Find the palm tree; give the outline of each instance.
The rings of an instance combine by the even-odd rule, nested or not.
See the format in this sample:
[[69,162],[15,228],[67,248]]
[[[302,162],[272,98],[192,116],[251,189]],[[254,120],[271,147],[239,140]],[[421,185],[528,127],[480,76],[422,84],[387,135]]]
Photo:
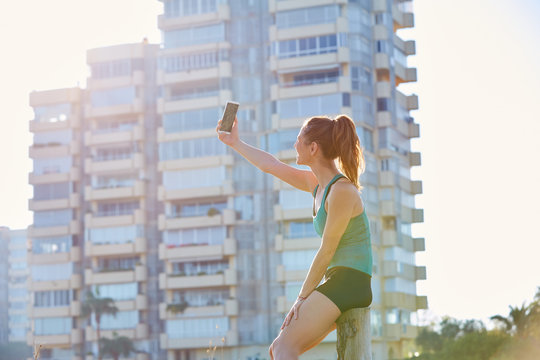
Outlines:
[[499,321],[505,325],[505,330],[509,333],[515,332],[518,337],[523,337],[525,333],[526,326],[531,314],[532,304],[528,305],[527,306],[524,302],[521,307],[516,307],[510,306],[510,311],[508,317],[497,315],[493,316],[489,319]]
[[113,334],[113,339],[103,338],[101,340],[101,347],[100,352],[104,355],[108,355],[112,356],[114,360],[118,360],[120,356],[127,357],[133,352],[137,352],[131,339],[125,336],[119,336],[115,331]]
[[166,310],[174,314],[183,313],[184,311],[189,305],[186,301],[182,300],[181,302],[174,304],[168,304],[166,308]]
[[98,359],[101,360],[100,343],[101,339],[100,334],[100,324],[102,315],[106,314],[110,314],[116,316],[118,309],[115,305],[113,299],[109,297],[105,298],[101,298],[99,292],[99,287],[96,290],[96,296],[92,291],[87,291],[85,300],[82,305],[81,317],[85,318],[90,316],[93,314],[95,319],[96,325],[96,331],[98,342]]

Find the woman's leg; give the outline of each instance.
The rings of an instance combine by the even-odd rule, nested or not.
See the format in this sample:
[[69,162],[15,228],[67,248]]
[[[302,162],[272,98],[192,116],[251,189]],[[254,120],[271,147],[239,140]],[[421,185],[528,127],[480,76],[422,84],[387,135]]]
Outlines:
[[300,354],[302,354],[306,352],[312,348],[318,345],[321,341],[325,339],[329,333],[336,329],[337,326],[335,322],[334,323],[321,337],[317,339],[309,345],[304,349],[302,350]]
[[328,333],[341,313],[339,309],[331,300],[321,293],[317,291],[313,291],[300,307],[298,319],[293,318],[289,324],[280,333],[270,347],[270,352],[274,360],[296,360],[300,354],[319,343]]

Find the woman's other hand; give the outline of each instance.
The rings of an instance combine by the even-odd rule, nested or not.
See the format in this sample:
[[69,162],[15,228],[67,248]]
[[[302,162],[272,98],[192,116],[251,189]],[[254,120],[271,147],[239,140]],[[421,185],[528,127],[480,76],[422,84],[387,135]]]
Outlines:
[[233,147],[239,140],[237,120],[236,116],[230,133],[218,131],[221,126],[222,120],[219,120],[216,129],[217,134],[218,132],[218,137],[220,141],[221,141],[227,145]]
[[297,298],[296,302],[295,303],[287,315],[281,327],[281,330],[283,330],[285,326],[289,325],[290,321],[294,318],[294,319],[298,319],[299,313],[300,308],[303,303],[306,300],[304,299]]

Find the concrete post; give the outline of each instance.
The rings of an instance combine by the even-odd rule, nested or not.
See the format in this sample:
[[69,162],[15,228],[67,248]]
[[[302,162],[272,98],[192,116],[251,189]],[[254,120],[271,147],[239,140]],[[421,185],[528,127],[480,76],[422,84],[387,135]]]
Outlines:
[[370,308],[356,308],[347,311],[340,316],[336,322],[337,326],[337,346],[338,360],[371,360],[371,337],[370,312]]

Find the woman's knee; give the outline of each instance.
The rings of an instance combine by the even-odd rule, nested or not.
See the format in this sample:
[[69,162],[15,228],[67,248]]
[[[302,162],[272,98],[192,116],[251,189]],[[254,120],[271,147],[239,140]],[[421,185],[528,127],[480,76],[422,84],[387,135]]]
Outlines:
[[292,343],[282,336],[278,336],[274,341],[271,346],[271,350],[274,360],[287,359],[297,359],[300,353],[300,350],[297,345]]

